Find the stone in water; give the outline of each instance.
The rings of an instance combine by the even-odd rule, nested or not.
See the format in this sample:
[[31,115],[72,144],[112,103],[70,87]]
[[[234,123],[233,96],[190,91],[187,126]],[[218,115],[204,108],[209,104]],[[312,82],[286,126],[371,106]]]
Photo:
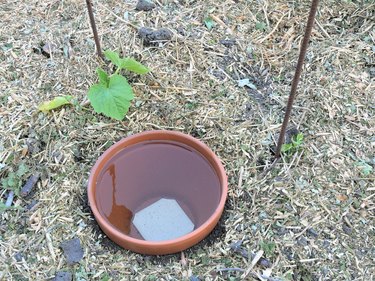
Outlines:
[[170,199],[161,199],[136,213],[133,220],[133,223],[144,239],[148,241],[160,241],[174,239],[189,233],[194,230],[194,224],[179,205],[176,200]]

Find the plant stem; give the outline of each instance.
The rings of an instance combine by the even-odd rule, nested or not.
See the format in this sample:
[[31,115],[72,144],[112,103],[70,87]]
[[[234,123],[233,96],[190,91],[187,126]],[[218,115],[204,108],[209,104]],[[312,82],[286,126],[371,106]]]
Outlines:
[[118,67],[115,72],[114,74],[118,74],[121,69],[122,68]]
[[310,37],[314,22],[319,0],[312,0],[310,11],[306,27],[305,33],[301,47],[299,56],[294,77],[292,83],[291,91],[290,93],[286,110],[282,126],[277,145],[275,156],[276,158],[280,158],[280,154],[282,145],[284,143],[285,135],[292,109],[294,100],[296,95],[297,87],[299,82],[306,53]]

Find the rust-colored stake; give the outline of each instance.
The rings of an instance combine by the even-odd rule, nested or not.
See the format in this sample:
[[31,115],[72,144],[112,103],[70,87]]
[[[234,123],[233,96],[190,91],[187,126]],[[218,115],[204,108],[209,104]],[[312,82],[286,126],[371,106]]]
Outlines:
[[87,7],[90,20],[91,27],[93,32],[95,42],[97,50],[97,53],[99,57],[103,58],[103,54],[101,48],[99,39],[96,26],[93,12],[92,8],[92,4],[91,0],[86,0]]
[[280,158],[281,148],[284,142],[287,127],[290,117],[293,105],[294,100],[296,95],[297,86],[299,82],[306,53],[311,33],[314,24],[316,12],[318,7],[319,0],[312,0],[312,2],[304,36],[300,51],[295,73],[292,83],[291,91],[289,97],[285,114],[281,130],[277,145],[275,157]]

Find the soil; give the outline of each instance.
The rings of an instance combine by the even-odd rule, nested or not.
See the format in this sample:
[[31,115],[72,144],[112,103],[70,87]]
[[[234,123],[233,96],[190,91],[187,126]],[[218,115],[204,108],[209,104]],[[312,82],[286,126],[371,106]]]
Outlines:
[[[136,11],[137,1],[92,1],[102,48],[115,50],[123,56],[135,58],[150,68],[152,73],[142,76],[124,72],[133,87],[135,98],[124,121],[113,120],[94,112],[87,99],[87,89],[98,80],[95,71],[98,66],[112,72],[111,65],[97,57],[84,1],[4,1],[0,2],[0,177],[0,280],[50,280],[64,272],[76,280],[198,280],[258,280],[261,274],[271,280],[374,280],[375,209],[374,194],[375,91],[374,64],[374,1],[321,1],[309,46],[289,126],[304,135],[303,145],[275,163],[271,149],[276,143],[285,109],[308,13],[310,1],[154,1],[157,7],[149,11]],[[128,135],[152,129],[178,130],[201,139],[220,157],[228,174],[229,186],[228,202],[220,223],[210,235],[199,244],[177,255],[161,257],[149,257],[123,250],[108,240],[98,227],[87,205],[86,184],[90,170],[96,160],[110,145]],[[79,263],[69,264],[59,245],[77,237],[84,253]],[[38,105],[55,97],[73,95],[73,103],[47,113],[38,112]],[[39,172],[41,176],[25,199],[19,193],[29,178]],[[15,192],[11,207],[4,206],[12,188]],[[238,80],[247,79],[250,84],[240,87]],[[264,259],[271,265],[267,270],[259,261]],[[241,252],[231,249],[240,241]],[[254,258],[260,258],[252,268]]]

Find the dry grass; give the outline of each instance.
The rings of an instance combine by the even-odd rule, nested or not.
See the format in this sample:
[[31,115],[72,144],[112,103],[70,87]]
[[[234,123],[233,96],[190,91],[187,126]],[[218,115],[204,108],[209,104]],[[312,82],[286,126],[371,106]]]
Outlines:
[[[240,240],[245,249],[254,253],[264,250],[263,256],[272,263],[272,280],[372,280],[375,272],[374,171],[366,176],[358,163],[365,162],[373,169],[375,164],[375,101],[374,97],[375,5],[373,1],[322,1],[313,33],[291,123],[306,136],[303,149],[283,159],[264,177],[259,176],[272,162],[271,149],[279,131],[309,7],[309,1],[212,1],[182,1],[158,0],[156,9],[147,13],[134,11],[136,1],[94,1],[99,32],[103,46],[135,57],[152,68],[152,74],[142,77],[130,76],[137,98],[124,122],[116,122],[94,113],[85,101],[88,86],[96,81],[94,70],[100,63],[96,57],[84,1],[23,1],[5,0],[0,3],[0,101],[0,176],[5,179],[23,163],[30,171],[18,178],[24,182],[32,173],[41,172],[41,178],[34,192],[26,199],[15,197],[14,204],[23,208],[0,213],[0,280],[41,280],[52,278],[58,270],[71,271],[77,280],[170,280],[186,280],[193,275],[203,280],[241,280],[242,272],[219,270],[225,268],[249,269],[252,260],[233,252],[230,244]],[[162,128],[183,131],[203,140],[219,155],[226,167],[230,184],[227,208],[218,229],[208,240],[185,252],[181,263],[181,255],[162,257],[146,257],[108,245],[108,240],[96,227],[86,203],[85,190],[89,171],[97,157],[112,143],[128,135],[146,130]],[[134,27],[170,28],[175,35],[172,41],[153,47],[143,47]],[[59,247],[61,241],[79,236],[86,255],[79,265],[68,266]],[[74,94],[79,105],[64,108],[46,115],[37,111],[37,104],[59,95]],[[54,43],[58,47],[49,59],[33,50],[46,43]],[[257,91],[238,87],[236,80],[249,77],[257,87]],[[218,23],[210,32],[202,22],[208,14]],[[236,45],[227,48],[219,42],[223,39],[236,39]],[[255,265],[247,278],[251,279],[265,269]],[[1,201],[5,202],[8,192],[2,188],[0,192]],[[25,207],[34,200],[38,202],[30,211]]]

